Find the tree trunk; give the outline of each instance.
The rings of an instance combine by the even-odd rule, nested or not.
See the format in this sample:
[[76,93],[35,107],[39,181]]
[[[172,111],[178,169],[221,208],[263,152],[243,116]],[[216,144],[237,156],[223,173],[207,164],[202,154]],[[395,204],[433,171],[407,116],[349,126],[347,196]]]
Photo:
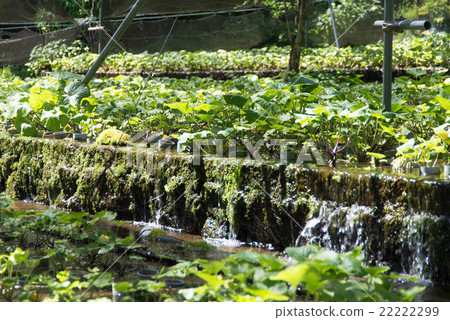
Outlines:
[[299,67],[301,55],[301,51],[303,47],[305,36],[305,28],[307,16],[307,0],[297,0],[297,12],[296,16],[297,30],[296,36],[292,42],[290,54],[287,71],[284,77],[284,81],[288,80],[290,74],[299,72]]

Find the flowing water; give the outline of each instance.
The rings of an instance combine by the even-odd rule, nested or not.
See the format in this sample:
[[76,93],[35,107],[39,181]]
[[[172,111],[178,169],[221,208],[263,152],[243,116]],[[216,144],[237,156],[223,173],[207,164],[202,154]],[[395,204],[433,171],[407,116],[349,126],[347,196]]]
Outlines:
[[[328,249],[340,252],[348,251],[356,247],[363,247],[363,253],[368,246],[366,233],[373,232],[364,222],[364,215],[375,217],[376,213],[374,209],[364,206],[354,205],[346,207],[332,201],[325,201],[313,199],[312,213],[296,241],[296,246],[308,244],[315,244]],[[401,234],[401,245],[392,250],[400,258],[400,273],[414,276],[421,280],[413,285],[427,286],[426,290],[416,296],[416,301],[450,301],[450,286],[441,286],[435,285],[427,279],[431,272],[436,272],[430,262],[428,250],[430,246],[430,225],[443,223],[448,224],[449,217],[439,217],[422,214],[414,214],[401,219],[404,228]],[[409,287],[412,283],[398,283],[399,287]],[[393,216],[378,218],[377,223],[381,223],[380,219],[391,220]],[[380,260],[376,264],[386,264]],[[374,256],[375,260],[379,257]]]
[[[362,206],[343,207],[334,202],[314,200],[315,207],[301,234],[297,237],[296,245],[312,244],[313,243],[329,249],[342,252],[350,250],[357,246],[364,247],[365,233],[363,222],[361,218],[365,215],[374,215],[373,209]],[[192,259],[199,258],[213,260],[222,259],[233,253],[250,249],[263,253],[276,253],[270,245],[254,243],[246,244],[232,238],[224,239],[205,239],[201,236],[189,234],[173,228],[165,228],[156,224],[140,222],[133,223],[138,229],[145,228],[162,228],[171,241],[160,243],[156,248],[152,246],[152,250],[176,259],[185,258]],[[405,222],[407,226],[404,240],[411,254],[402,260],[405,270],[409,270],[408,274],[420,277],[428,267],[427,259],[424,255],[423,246],[426,245],[426,241],[417,229],[431,218],[421,215],[409,217]],[[450,286],[438,286],[426,279],[420,279],[419,283],[399,283],[398,288],[404,288],[413,285],[427,286],[426,290],[416,296],[415,301],[450,301]],[[12,209],[17,211],[32,210],[45,210],[51,207],[28,201],[13,201],[11,205]],[[180,242],[196,243],[204,241],[215,246],[205,251],[188,250],[188,252],[179,247]],[[150,267],[157,269],[162,269],[162,263],[151,263]],[[405,250],[405,248],[398,248],[398,250]]]

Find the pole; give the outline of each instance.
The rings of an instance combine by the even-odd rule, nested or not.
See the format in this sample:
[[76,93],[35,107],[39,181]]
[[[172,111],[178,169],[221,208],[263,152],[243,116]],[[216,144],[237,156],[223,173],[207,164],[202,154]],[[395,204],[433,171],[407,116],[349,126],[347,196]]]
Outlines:
[[[308,48],[308,15],[307,18],[305,20],[305,42],[304,47],[307,48]],[[309,3],[308,2],[307,7],[308,9],[309,7],[308,8]]]
[[[100,0],[99,5],[99,26],[103,26],[102,17],[102,8],[103,2],[104,1]],[[98,52],[100,55],[102,48],[102,34],[101,30],[98,34]]]
[[102,51],[97,59],[92,66],[88,71],[82,81],[83,84],[88,84],[102,64],[108,55],[122,36],[129,26],[139,10],[140,10],[145,3],[146,0],[137,0],[133,7],[120,25],[112,37],[108,42]]
[[384,45],[383,68],[383,104],[386,111],[391,112],[392,87],[392,65],[393,43],[393,35],[394,29],[389,25],[393,24],[393,0],[384,0],[384,24],[383,28],[384,34]]
[[332,5],[331,0],[328,0],[328,4],[329,4],[331,20],[333,28],[335,40],[336,45],[337,49],[340,49],[339,42],[339,40],[336,27],[335,18],[333,9]]

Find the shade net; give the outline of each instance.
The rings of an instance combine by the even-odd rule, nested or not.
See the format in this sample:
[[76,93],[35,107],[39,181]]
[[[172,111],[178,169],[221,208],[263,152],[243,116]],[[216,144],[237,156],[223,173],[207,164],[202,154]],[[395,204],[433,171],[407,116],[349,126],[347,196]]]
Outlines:
[[[191,51],[204,50],[214,50],[221,49],[230,50],[255,47],[264,43],[274,36],[271,24],[276,23],[269,17],[268,12],[258,11],[237,16],[219,15],[214,15],[198,19],[188,19],[184,20],[179,18],[174,25],[174,18],[152,20],[141,20],[132,23],[127,30],[120,41],[122,48],[129,52],[138,53],[145,51],[152,52],[159,52],[167,38],[164,50],[187,50]],[[107,24],[109,30],[114,30],[118,27],[118,23]],[[173,24],[174,26],[172,32],[168,35]]]
[[[207,12],[230,11],[235,9],[239,5],[243,4],[245,0],[167,0],[163,1],[151,0],[147,0],[139,12],[139,15],[166,14],[188,13],[199,12]],[[136,0],[103,0],[102,14],[106,19],[126,16],[126,15],[136,2]]]
[[5,24],[15,24],[38,23],[50,23],[73,22],[73,20],[61,4],[59,0],[0,0],[0,25]]
[[[79,26],[72,27],[57,31],[42,34],[36,31],[38,26],[56,25],[60,26],[65,23],[71,25],[75,24],[74,20],[63,7],[59,0],[0,0],[0,66],[24,64],[28,62],[32,49],[38,45],[44,45],[52,41],[63,40],[65,44],[71,43],[77,38]],[[47,28],[41,27],[41,32]]]
[[3,31],[0,31],[0,37],[10,36],[11,37],[7,40],[0,41],[0,66],[13,65],[19,65],[28,62],[31,52],[35,46],[48,44],[49,42],[61,40],[66,44],[70,44],[77,38],[78,34],[79,26],[68,28],[61,30],[44,34],[40,34],[36,32],[26,29],[18,33],[11,33]]

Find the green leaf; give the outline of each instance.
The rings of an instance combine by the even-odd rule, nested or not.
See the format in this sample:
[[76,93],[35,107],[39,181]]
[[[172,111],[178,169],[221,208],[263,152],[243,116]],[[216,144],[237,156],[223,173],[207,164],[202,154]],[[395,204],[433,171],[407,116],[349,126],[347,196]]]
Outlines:
[[232,105],[242,109],[249,99],[241,95],[236,94],[236,95],[225,94],[223,97],[227,104]]
[[450,111],[450,100],[449,100],[445,98],[440,96],[436,96],[435,99],[439,104],[442,108],[448,111]]
[[229,136],[233,133],[234,129],[232,128],[227,128],[225,129],[220,130],[215,134],[225,137],[225,138]]
[[290,298],[284,295],[275,293],[269,290],[265,289],[246,288],[243,290],[255,296],[259,297],[264,301],[288,301],[289,299]]
[[373,157],[377,159],[382,159],[386,157],[386,155],[378,153],[368,152],[367,151],[367,155]]
[[52,73],[52,76],[57,79],[62,80],[72,81],[73,80],[83,80],[84,76],[82,75],[77,74],[65,71],[56,71]]
[[226,282],[227,281],[223,280],[221,276],[213,275],[209,274],[205,272],[195,272],[194,274],[208,283],[213,289],[213,290],[218,291],[220,287],[224,285]]
[[303,262],[311,258],[316,255],[319,251],[324,250],[316,246],[310,245],[312,246],[293,247],[289,247],[285,249],[286,253],[291,257],[293,258],[299,262]]
[[416,139],[412,138],[408,140],[405,143],[398,147],[396,149],[398,153],[404,152],[404,151],[413,149],[414,148],[415,140]]
[[380,123],[380,127],[381,127],[383,132],[388,134],[392,136],[396,135],[395,134],[395,129],[393,127],[389,126],[385,126],[381,124]]
[[264,255],[254,251],[250,250],[245,250],[247,251],[241,251],[233,255],[233,257],[237,259],[246,261],[252,263],[259,263],[259,262],[263,257],[264,259]]
[[21,117],[25,118],[32,110],[29,106],[28,104],[24,103],[19,105],[18,104],[16,111],[16,115],[17,117]]
[[282,108],[276,103],[269,101],[268,101],[265,99],[258,97],[254,102],[266,111],[271,113],[275,113],[281,111]]
[[300,77],[295,79],[293,85],[303,84],[301,85],[316,85],[319,81],[316,79],[312,77],[306,76],[302,76]]
[[403,295],[403,299],[402,300],[407,302],[411,302],[415,296],[416,295],[421,292],[425,290],[427,288],[424,286],[420,287],[414,287],[407,289],[400,289],[399,292]]
[[42,113],[41,117],[41,121],[47,129],[56,132],[60,130],[62,126],[61,123],[60,119],[61,113],[59,110],[53,110],[49,111],[43,110]]
[[305,263],[302,263],[281,271],[276,275],[269,278],[275,280],[281,280],[286,282],[290,284],[296,289],[300,282],[305,284],[305,288],[307,289],[309,293],[312,293],[323,285],[321,281],[321,277],[317,270],[313,268],[309,265]]
[[109,252],[114,249],[114,244],[112,243],[110,244],[108,244],[101,248],[98,252],[98,254],[104,254]]
[[22,123],[20,132],[23,136],[34,137],[36,136],[37,131],[36,127],[32,124],[24,123]]
[[109,211],[102,211],[98,213],[95,216],[101,219],[111,221],[115,219],[117,215],[117,213]]
[[222,270],[226,263],[226,261],[225,260],[219,261],[207,261],[201,260],[201,264],[204,270],[212,274],[216,274],[220,271]]
[[249,109],[244,109],[245,117],[246,121],[250,123],[253,123],[259,119],[265,117],[262,117],[260,113],[254,111]]
[[165,286],[166,285],[162,282],[158,282],[146,280],[141,280],[143,281],[138,281],[136,288],[138,290],[143,290],[150,293],[157,292],[157,290]]
[[114,289],[121,292],[127,292],[129,288],[131,288],[132,287],[130,283],[128,282],[122,282],[120,283],[115,283],[114,285]]
[[88,213],[82,212],[77,212],[75,213],[69,213],[61,217],[59,221],[62,223],[73,223],[79,221],[84,217],[88,215]]
[[45,103],[49,103],[51,105],[55,105],[58,101],[58,97],[48,90],[37,87],[33,87],[30,94],[29,99],[29,104],[32,109],[33,110],[37,112],[41,111]]
[[178,103],[167,104],[168,107],[173,110],[178,111],[178,113],[186,115],[185,114],[191,113],[194,111],[190,108],[188,108],[188,103],[186,102],[187,103],[176,102]]
[[17,108],[15,104],[9,103],[4,106],[3,109],[2,118],[3,116],[5,120],[9,120],[14,118],[17,114]]
[[194,107],[193,109],[196,111],[201,111],[208,112],[214,108],[216,107],[214,106],[209,104],[205,104],[203,103],[199,105]]
[[74,106],[79,106],[80,103],[83,98],[86,98],[90,96],[90,90],[88,86],[83,83],[79,81],[69,83],[64,90],[67,95],[66,94],[65,102],[70,104]]
[[412,75],[417,78],[417,77],[422,76],[428,73],[424,70],[422,70],[415,68],[412,69],[407,71],[407,73]]

